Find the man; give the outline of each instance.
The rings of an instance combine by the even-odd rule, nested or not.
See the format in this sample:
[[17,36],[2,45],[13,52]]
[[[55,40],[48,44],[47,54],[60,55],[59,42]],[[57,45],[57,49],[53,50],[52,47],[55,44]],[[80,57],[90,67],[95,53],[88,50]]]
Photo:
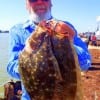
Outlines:
[[[18,70],[18,60],[19,54],[23,49],[23,48],[27,46],[26,44],[25,46],[25,43],[27,39],[30,35],[35,29],[35,28],[40,21],[45,20],[49,20],[53,19],[53,18],[51,14],[51,10],[52,4],[51,0],[26,0],[26,7],[29,12],[30,17],[29,21],[28,19],[25,23],[15,25],[15,26],[11,28],[10,33],[10,55],[9,64],[8,62],[7,70],[10,75],[15,78],[20,79],[20,76]],[[73,28],[73,29],[75,32],[74,42],[74,46],[76,50],[78,55],[79,63],[80,65],[82,70],[87,70],[91,65],[91,59],[89,53],[87,49],[87,46],[80,40],[81,39],[77,37],[77,33],[75,29],[70,23],[66,22],[65,23],[70,26],[69,27]],[[20,100],[30,100],[30,98],[25,89],[23,85],[22,86],[22,99]]]

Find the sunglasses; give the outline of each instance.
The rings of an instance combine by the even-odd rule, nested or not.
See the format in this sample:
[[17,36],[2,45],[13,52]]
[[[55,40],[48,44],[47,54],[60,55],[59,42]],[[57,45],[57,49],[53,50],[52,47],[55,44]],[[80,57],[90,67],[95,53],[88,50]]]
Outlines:
[[[29,0],[29,2],[37,2],[39,0]],[[43,0],[41,1],[47,2],[50,0]]]

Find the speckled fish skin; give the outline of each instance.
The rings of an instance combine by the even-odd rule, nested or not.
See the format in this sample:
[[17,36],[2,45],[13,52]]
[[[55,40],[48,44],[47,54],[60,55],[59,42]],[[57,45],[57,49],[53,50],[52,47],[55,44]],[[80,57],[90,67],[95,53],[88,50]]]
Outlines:
[[[77,56],[73,46],[72,41],[68,38],[62,37],[64,38],[59,38],[56,34],[58,33],[53,34],[52,36],[48,35],[46,30],[43,32],[40,28],[40,31],[38,31],[39,29],[39,27],[38,27],[31,39],[30,37],[29,42],[31,42],[31,46],[36,47],[34,51],[35,52],[29,53],[24,50],[21,53],[19,57],[19,71],[21,75],[22,81],[26,89],[30,96],[31,100],[83,100],[81,83],[81,79],[80,68],[78,62]],[[34,42],[35,41],[36,41],[38,42]],[[37,40],[38,38],[38,41]]]
[[[73,46],[73,42],[68,38],[64,37],[66,38],[59,39],[56,35],[54,36],[52,36],[52,42],[53,52],[55,56],[55,57],[57,60],[61,74],[63,80],[58,82],[55,86],[56,86],[55,89],[55,91],[56,89],[55,94],[57,98],[56,100],[83,100],[82,88],[80,68],[78,61],[78,59],[76,53],[76,52]],[[57,89],[59,90],[56,90]]]
[[22,80],[25,86],[25,87],[29,94],[31,99],[34,100],[52,100],[53,98],[55,86],[55,81],[59,79],[60,80],[59,74],[58,65],[57,61],[53,55],[51,48],[50,41],[49,37],[45,35],[43,40],[40,47],[38,51],[37,50],[35,51],[31,54],[29,54],[25,51],[22,52],[19,59],[20,59],[19,62],[19,70],[21,74]]

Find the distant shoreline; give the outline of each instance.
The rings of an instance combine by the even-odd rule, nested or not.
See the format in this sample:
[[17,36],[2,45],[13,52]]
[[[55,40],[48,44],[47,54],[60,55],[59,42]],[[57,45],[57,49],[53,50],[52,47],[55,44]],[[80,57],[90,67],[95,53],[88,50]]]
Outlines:
[[9,30],[0,30],[0,33],[9,33]]
[[5,32],[0,32],[0,34],[5,33],[9,33],[9,31]]

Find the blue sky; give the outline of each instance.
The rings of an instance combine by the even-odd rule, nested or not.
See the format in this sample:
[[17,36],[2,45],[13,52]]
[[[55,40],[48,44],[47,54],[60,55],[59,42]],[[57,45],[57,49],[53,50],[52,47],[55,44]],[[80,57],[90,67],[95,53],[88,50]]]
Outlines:
[[[78,32],[93,31],[95,31],[97,26],[100,22],[100,20],[98,21],[97,22],[97,17],[100,16],[100,0],[52,0],[53,4],[52,10],[52,14],[55,18],[63,20],[67,20],[68,21],[74,25]],[[13,25],[18,23],[21,22],[26,21],[24,20],[28,19],[28,12],[26,11],[25,4],[25,0],[0,0],[0,29],[4,30],[6,29],[10,29]]]

